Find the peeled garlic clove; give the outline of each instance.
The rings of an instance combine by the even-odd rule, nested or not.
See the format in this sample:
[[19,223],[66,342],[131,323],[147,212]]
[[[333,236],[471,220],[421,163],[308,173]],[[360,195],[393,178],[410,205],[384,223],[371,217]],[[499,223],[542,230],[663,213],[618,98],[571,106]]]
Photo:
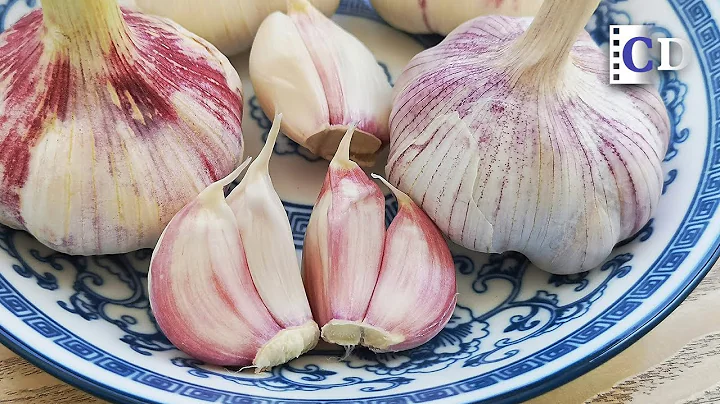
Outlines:
[[173,218],[163,233],[152,256],[148,278],[149,299],[154,316],[161,330],[175,346],[194,357],[211,364],[230,366],[253,366],[258,371],[287,362],[312,348],[318,340],[317,329],[299,327],[287,328],[280,326],[273,318],[257,292],[250,273],[246,256],[256,253],[243,245],[234,214],[224,199],[223,190],[247,165],[248,161],[226,178],[210,185]]
[[350,160],[349,151],[353,130],[352,125],[344,137],[335,156],[330,164],[329,170],[307,227],[303,252],[303,276],[314,317],[322,328],[320,336],[328,342],[349,346],[358,344],[360,340],[360,323],[365,316],[380,269],[385,231],[384,217],[385,207],[384,197],[378,186],[368,178],[358,165]]
[[497,1],[475,0],[371,0],[372,6],[384,20],[396,28],[412,33],[424,34],[431,33],[446,35],[463,23],[477,16],[498,15],[518,17],[535,15],[544,0],[501,0]]
[[303,327],[318,332],[318,326],[314,321],[303,285],[292,233],[288,218],[282,202],[274,189],[269,174],[269,162],[278,134],[282,118],[281,114],[276,116],[264,147],[256,160],[250,166],[244,178],[228,197],[228,203],[235,216],[240,236],[246,249],[248,266],[258,292],[274,319],[283,327]]
[[0,36],[0,111],[0,223],[28,231],[42,243],[60,252],[85,255],[119,253],[153,246],[170,219],[208,185],[230,173],[241,160],[243,148],[241,125],[242,95],[240,78],[227,59],[208,43],[172,22],[121,9],[114,0],[43,0],[43,9],[32,12]]
[[384,73],[370,51],[357,39],[319,12],[305,0],[288,0],[288,14],[276,13],[269,16],[260,26],[250,54],[250,76],[261,107],[269,116],[281,110],[285,116],[282,129],[288,136],[314,153],[329,160],[333,157],[343,135],[352,122],[357,122],[357,130],[350,150],[352,158],[360,164],[367,165],[374,163],[374,154],[389,139],[387,123],[390,110],[391,88]]
[[423,344],[438,334],[451,318],[457,299],[454,261],[447,244],[440,231],[427,215],[406,195],[379,176],[372,176],[380,179],[392,190],[398,202],[398,212],[387,231],[380,274],[371,299],[364,323],[362,344],[375,352],[399,351],[414,348]]
[[[215,0],[207,2],[192,0],[128,0],[129,5],[135,7],[144,12],[170,18],[196,34],[209,41],[221,51],[227,55],[234,55],[250,48],[253,39],[261,23],[267,16],[276,11],[286,12],[286,0]],[[341,0],[310,0],[319,11],[328,16],[334,14]]]
[[607,57],[583,29],[600,0],[547,0],[534,20],[493,16],[477,18],[459,27],[439,45],[416,56],[397,80],[391,127],[390,155],[386,168],[390,181],[420,203],[425,211],[449,238],[465,247],[483,252],[519,251],[525,254],[534,264],[547,271],[562,274],[582,272],[602,264],[616,243],[633,235],[646,224],[659,201],[663,183],[661,163],[668,145],[669,122],[663,101],[656,89],[646,86],[609,86]]

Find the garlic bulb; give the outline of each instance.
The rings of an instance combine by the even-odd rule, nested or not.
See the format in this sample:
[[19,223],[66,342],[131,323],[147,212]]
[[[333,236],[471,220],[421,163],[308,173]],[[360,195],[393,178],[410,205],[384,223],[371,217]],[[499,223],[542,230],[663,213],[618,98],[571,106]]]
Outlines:
[[656,89],[645,86],[609,86],[607,58],[582,28],[600,0],[547,0],[535,20],[493,16],[477,18],[459,27],[439,45],[416,56],[397,81],[391,124],[391,148],[386,170],[392,183],[411,195],[452,240],[468,248],[483,252],[520,251],[543,270],[561,274],[582,272],[601,264],[618,242],[636,233],[649,219],[660,198],[663,182],[661,163],[668,144],[669,122],[663,102]]
[[[276,11],[286,12],[287,0],[214,0],[209,2],[193,0],[127,0],[128,4],[144,12],[170,18],[189,30],[210,42],[226,55],[233,55],[241,52],[249,48],[260,24],[267,16]],[[340,0],[310,0],[324,15],[331,16],[337,10]]]
[[384,198],[380,190],[349,157],[350,142],[354,128],[350,127],[343,139],[336,155],[331,162],[326,178],[307,227],[303,256],[303,267],[306,289],[316,321],[322,326],[321,335],[324,340],[344,346],[348,349],[360,344],[378,352],[396,351],[414,348],[426,342],[439,333],[449,320],[456,303],[455,268],[448,246],[439,230],[430,219],[409,197],[390,185],[398,200],[399,211],[386,233],[384,225]]
[[370,51],[357,39],[320,13],[305,0],[288,0],[288,14],[273,13],[261,25],[251,50],[249,63],[250,77],[260,105],[268,116],[282,110],[285,117],[282,130],[291,138],[317,155],[330,160],[336,151],[342,137],[352,122],[357,123],[357,130],[351,148],[352,158],[362,165],[373,165],[375,152],[390,139],[387,124],[390,111],[392,90],[383,71]]
[[475,17],[487,15],[499,15],[520,17],[534,15],[539,9],[543,0],[501,0],[497,1],[479,0],[371,0],[372,5],[379,15],[391,25],[403,31],[422,34],[431,33],[446,35],[463,23]]
[[268,161],[278,134],[280,117],[276,117],[265,147],[240,184],[231,194],[229,204],[223,196],[223,189],[247,166],[248,161],[229,176],[211,185],[176,215],[165,230],[152,256],[148,278],[149,299],[155,317],[164,334],[180,349],[192,356],[211,364],[254,367],[259,371],[284,363],[313,348],[319,339],[318,325],[313,321],[300,276],[297,260],[287,217],[272,187],[267,171]]
[[41,242],[60,252],[83,255],[117,253],[153,246],[172,216],[209,184],[230,173],[242,157],[243,146],[241,130],[242,93],[240,79],[228,60],[208,43],[171,22],[130,11],[121,11],[114,0],[43,0],[43,10],[30,13],[0,36],[0,105],[0,223],[28,231]]

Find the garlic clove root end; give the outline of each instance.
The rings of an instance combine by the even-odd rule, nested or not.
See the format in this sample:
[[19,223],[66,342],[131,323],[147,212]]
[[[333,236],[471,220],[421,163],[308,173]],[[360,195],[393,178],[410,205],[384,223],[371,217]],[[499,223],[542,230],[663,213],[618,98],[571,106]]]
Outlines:
[[[333,125],[326,129],[309,137],[306,142],[306,146],[311,152],[328,160],[332,160],[338,148],[341,141],[349,127],[345,125]],[[376,157],[375,154],[382,146],[382,142],[376,137],[369,133],[356,128],[350,146],[350,157],[359,165],[365,167],[370,167],[374,165]]]
[[312,320],[300,326],[283,329],[261,347],[252,363],[256,368],[255,372],[258,373],[270,369],[275,366],[281,365],[290,361],[313,349],[317,344],[320,334],[318,325]]

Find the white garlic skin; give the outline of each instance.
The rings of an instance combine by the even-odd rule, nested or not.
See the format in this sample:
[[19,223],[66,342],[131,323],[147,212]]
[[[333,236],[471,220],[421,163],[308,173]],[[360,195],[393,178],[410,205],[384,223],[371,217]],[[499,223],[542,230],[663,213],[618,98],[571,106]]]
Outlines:
[[475,17],[489,15],[500,15],[518,17],[534,15],[542,4],[542,0],[401,0],[371,0],[372,6],[384,20],[394,27],[407,32],[421,34],[433,33],[446,35],[463,23]]
[[81,255],[120,253],[153,246],[173,215],[212,182],[229,174],[242,158],[243,146],[241,127],[242,89],[238,74],[225,57],[210,44],[170,21],[120,9],[113,0],[44,0],[42,11],[33,11],[0,36],[0,172],[0,223],[29,232],[44,244],[60,252]]
[[390,156],[386,168],[390,181],[417,201],[447,236],[465,247],[482,252],[520,251],[541,269],[558,274],[578,273],[600,265],[616,243],[633,235],[646,224],[659,201],[663,185],[662,160],[666,151],[670,129],[667,113],[658,91],[648,86],[609,86],[607,59],[585,31],[567,46],[571,56],[555,68],[545,69],[557,60],[538,60],[535,67],[532,52],[513,52],[512,48],[532,20],[494,16],[477,18],[460,26],[439,45],[415,56],[397,82],[391,122]]
[[[267,16],[276,11],[287,12],[286,0],[216,0],[208,1],[186,0],[127,0],[133,5],[144,12],[170,18],[192,32],[209,41],[226,55],[233,55],[249,49],[260,25]],[[308,0],[323,13],[328,16],[334,15],[341,0]]]
[[261,24],[250,53],[249,73],[258,101],[266,115],[270,116],[282,111],[284,117],[282,130],[286,135],[318,156],[331,160],[349,125],[355,123],[357,127],[351,148],[351,157],[360,165],[373,166],[376,151],[389,141],[388,119],[391,107],[392,88],[372,52],[360,41],[317,10],[306,0],[288,0],[289,8],[287,14],[273,13]]

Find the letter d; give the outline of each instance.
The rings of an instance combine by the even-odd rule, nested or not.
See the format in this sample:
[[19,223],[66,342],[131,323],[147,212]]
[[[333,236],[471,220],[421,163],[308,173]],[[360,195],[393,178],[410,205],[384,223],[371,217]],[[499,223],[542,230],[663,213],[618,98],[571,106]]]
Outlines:
[[[660,45],[661,65],[657,68],[660,70],[676,71],[685,68],[689,63],[689,57],[685,57],[692,52],[692,48],[686,40],[679,38],[657,38]],[[670,58],[671,43],[674,43],[680,45],[681,51],[681,59],[679,64],[675,66],[672,66]]]

